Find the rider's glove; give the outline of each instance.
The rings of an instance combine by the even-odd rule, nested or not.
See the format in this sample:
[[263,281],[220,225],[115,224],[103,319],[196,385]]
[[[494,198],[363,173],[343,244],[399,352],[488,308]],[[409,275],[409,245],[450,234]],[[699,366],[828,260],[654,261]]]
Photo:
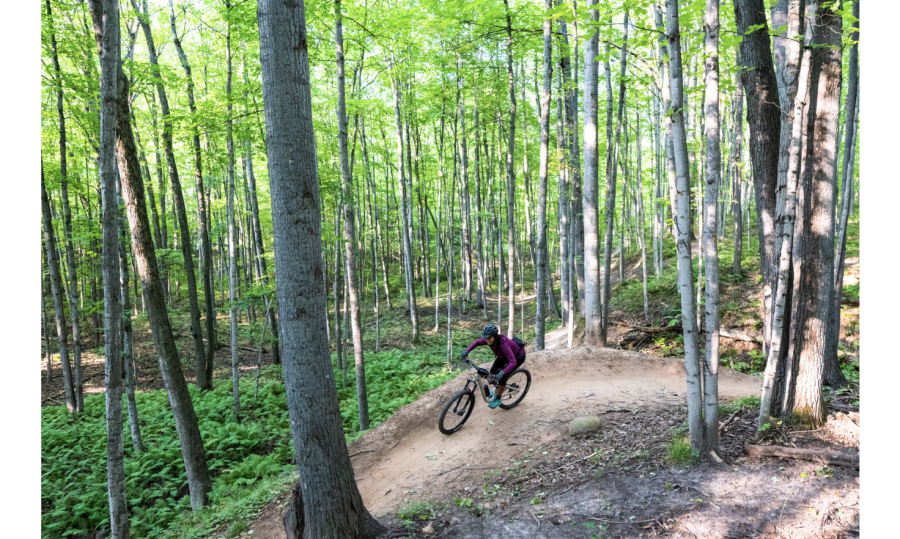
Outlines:
[[503,370],[500,372],[495,374],[491,374],[491,379],[496,382],[498,383],[502,381],[504,374]]
[[464,351],[460,354],[461,359],[466,360],[468,356],[468,353]]

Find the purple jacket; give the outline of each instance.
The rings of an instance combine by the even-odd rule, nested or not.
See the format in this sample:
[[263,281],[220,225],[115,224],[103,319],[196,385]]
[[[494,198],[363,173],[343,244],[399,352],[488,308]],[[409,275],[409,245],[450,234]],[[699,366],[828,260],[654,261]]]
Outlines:
[[[507,359],[508,364],[502,371],[508,375],[518,366],[518,361],[525,357],[525,350],[512,340],[499,333],[494,339],[494,344],[489,347],[497,359],[503,358]],[[478,339],[472,343],[465,353],[467,354],[475,348],[479,346],[487,346],[486,339]]]

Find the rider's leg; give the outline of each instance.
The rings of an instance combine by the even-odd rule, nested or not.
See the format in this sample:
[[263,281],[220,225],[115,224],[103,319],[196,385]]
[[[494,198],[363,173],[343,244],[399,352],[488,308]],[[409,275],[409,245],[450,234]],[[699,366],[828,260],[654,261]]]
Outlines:
[[496,398],[500,398],[505,390],[506,389],[506,385],[499,385],[496,389],[494,393]]

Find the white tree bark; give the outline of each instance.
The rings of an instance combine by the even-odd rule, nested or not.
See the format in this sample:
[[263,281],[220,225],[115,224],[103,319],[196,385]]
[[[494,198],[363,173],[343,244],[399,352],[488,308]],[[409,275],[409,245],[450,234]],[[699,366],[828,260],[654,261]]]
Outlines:
[[701,415],[702,398],[701,375],[695,300],[693,293],[693,275],[691,259],[690,220],[690,180],[685,132],[681,48],[677,0],[667,0],[667,33],[671,97],[671,112],[672,143],[677,179],[676,189],[677,209],[676,219],[678,268],[678,284],[681,297],[682,317],[687,385],[688,421],[692,451],[705,455],[706,443],[705,427]]
[[[583,214],[584,226],[584,285],[585,345],[605,346],[602,338],[601,286],[598,281],[599,273],[599,251],[598,178],[599,173],[597,139],[598,68],[597,61],[599,38],[597,29],[592,29],[591,35],[585,48],[584,66],[585,72],[584,95],[584,140],[583,144],[584,152]],[[599,21],[599,13],[596,0],[587,0],[587,4],[590,8],[591,21],[595,23]]]
[[704,413],[708,450],[715,451],[719,450],[718,429],[718,374],[719,352],[719,293],[717,217],[721,164],[719,112],[719,0],[707,0],[705,18],[705,90],[704,109],[706,144],[706,183],[703,218],[703,252],[706,263],[705,312],[706,335],[703,385],[705,401]]

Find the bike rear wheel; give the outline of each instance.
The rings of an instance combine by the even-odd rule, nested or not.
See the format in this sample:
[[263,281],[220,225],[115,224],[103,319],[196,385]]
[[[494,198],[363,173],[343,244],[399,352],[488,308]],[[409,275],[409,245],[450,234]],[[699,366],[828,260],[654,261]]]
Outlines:
[[440,432],[446,435],[452,434],[460,429],[470,416],[474,407],[475,399],[471,392],[466,390],[462,390],[453,397],[445,406],[440,416],[438,424]]
[[506,379],[506,389],[501,397],[501,401],[500,408],[507,410],[512,408],[519,404],[528,392],[531,382],[531,373],[523,367],[512,372]]

